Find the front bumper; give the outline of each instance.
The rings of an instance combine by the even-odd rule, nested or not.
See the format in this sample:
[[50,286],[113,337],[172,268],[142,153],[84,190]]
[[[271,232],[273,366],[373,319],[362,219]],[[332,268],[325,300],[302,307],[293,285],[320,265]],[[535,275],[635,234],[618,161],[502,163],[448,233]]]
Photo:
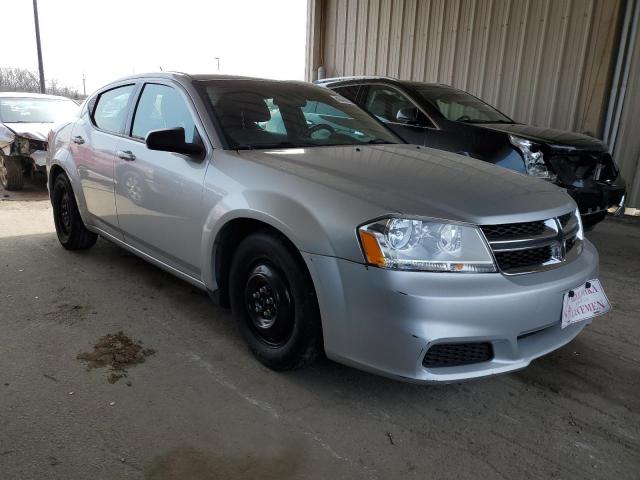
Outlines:
[[[321,310],[325,349],[328,357],[342,363],[383,375],[414,382],[453,382],[508,372],[526,367],[531,361],[568,343],[583,329],[586,323],[575,324],[564,329],[560,328],[562,301],[565,292],[598,275],[598,253],[590,242],[585,241],[583,252],[575,261],[553,270],[525,275],[434,273],[384,270],[337,258],[305,254],[305,259],[313,277]],[[494,352],[493,360],[468,365],[427,369],[421,363],[431,345],[442,343],[464,343],[468,342],[490,342]]]
[[574,185],[566,187],[567,191],[577,204],[583,218],[590,215],[603,214],[610,208],[615,207],[620,207],[626,192],[625,182],[619,177],[615,181],[610,183],[598,182],[592,180],[586,181],[582,181],[579,186]]

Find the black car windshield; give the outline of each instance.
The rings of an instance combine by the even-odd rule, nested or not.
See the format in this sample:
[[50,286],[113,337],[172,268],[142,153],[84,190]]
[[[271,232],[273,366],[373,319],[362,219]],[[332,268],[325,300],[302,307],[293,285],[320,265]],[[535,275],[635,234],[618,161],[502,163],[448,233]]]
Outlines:
[[447,120],[471,123],[515,123],[515,122],[491,106],[485,103],[479,99],[463,91],[448,87],[439,85],[428,85],[417,83],[411,84],[414,90],[441,113]]
[[0,122],[7,123],[56,123],[71,119],[78,110],[79,106],[71,100],[28,97],[0,97]]
[[221,80],[198,81],[201,93],[210,106],[230,149],[294,148],[328,146],[401,143],[399,139],[349,100],[328,89],[300,83],[252,80]]

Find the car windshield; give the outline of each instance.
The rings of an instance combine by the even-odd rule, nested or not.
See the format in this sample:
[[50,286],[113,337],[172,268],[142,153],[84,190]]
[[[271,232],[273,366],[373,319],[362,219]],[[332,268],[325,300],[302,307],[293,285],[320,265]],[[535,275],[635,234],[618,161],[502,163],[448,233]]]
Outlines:
[[288,148],[399,143],[399,139],[349,100],[328,89],[299,83],[251,80],[212,80],[198,82],[201,92],[213,111],[229,148],[238,149]]
[[416,83],[411,86],[429,103],[434,107],[448,120],[469,123],[515,123],[515,122],[491,106],[485,103],[479,99],[465,92],[455,89],[438,85],[428,85]]
[[24,97],[6,97],[0,99],[0,121],[4,123],[58,123],[72,118],[79,108],[77,104],[71,100],[61,99],[47,99]]

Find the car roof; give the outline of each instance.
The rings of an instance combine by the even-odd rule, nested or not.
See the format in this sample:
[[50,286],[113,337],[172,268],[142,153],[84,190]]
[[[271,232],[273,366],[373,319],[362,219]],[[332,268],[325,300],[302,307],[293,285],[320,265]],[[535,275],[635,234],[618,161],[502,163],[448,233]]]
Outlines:
[[63,96],[52,95],[36,93],[26,92],[0,92],[0,98],[26,98],[43,99],[66,100],[73,101],[73,100]]
[[325,86],[341,84],[356,84],[363,81],[374,81],[382,83],[393,84],[414,88],[419,85],[452,89],[457,89],[449,85],[438,83],[421,82],[409,80],[403,80],[392,77],[382,76],[346,76],[344,77],[336,77],[317,80],[314,83],[318,85]]
[[111,85],[113,83],[131,80],[143,80],[147,78],[162,78],[178,80],[202,81],[219,80],[249,80],[269,82],[290,82],[307,84],[308,83],[297,80],[279,80],[255,77],[221,74],[196,74],[177,71],[161,71],[159,72],[150,72],[132,75],[120,78],[108,83],[107,85]]

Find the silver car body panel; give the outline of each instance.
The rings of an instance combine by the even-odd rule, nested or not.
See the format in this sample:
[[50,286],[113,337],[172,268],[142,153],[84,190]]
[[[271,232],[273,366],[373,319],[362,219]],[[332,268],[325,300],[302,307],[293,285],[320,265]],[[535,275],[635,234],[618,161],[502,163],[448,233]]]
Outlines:
[[[418,381],[455,381],[522,368],[532,360],[570,341],[585,324],[559,329],[562,294],[597,275],[597,251],[586,241],[581,256],[550,271],[523,275],[405,272],[366,267],[356,234],[357,225],[388,215],[422,216],[480,225],[544,220],[575,211],[576,205],[564,191],[544,181],[450,153],[405,144],[238,151],[223,150],[215,126],[188,75],[175,74],[132,77],[109,85],[101,91],[128,83],[161,82],[176,86],[186,98],[207,149],[204,159],[196,160],[183,155],[149,151],[141,141],[98,131],[88,117],[86,101],[76,122],[59,128],[50,142],[48,168],[61,167],[71,180],[81,215],[87,227],[194,285],[214,292],[217,288],[214,261],[219,231],[235,219],[255,219],[280,231],[300,250],[313,278],[320,305],[325,348],[329,358],[397,378]],[[483,339],[493,343],[496,357],[491,362],[427,371],[421,365],[421,358],[432,343]],[[114,153],[125,147],[136,154],[136,170],[151,193],[148,200],[131,201],[120,189],[124,181],[117,172],[124,162]],[[80,134],[103,158],[88,160],[70,139]],[[519,340],[518,336],[545,327],[542,331]]]

